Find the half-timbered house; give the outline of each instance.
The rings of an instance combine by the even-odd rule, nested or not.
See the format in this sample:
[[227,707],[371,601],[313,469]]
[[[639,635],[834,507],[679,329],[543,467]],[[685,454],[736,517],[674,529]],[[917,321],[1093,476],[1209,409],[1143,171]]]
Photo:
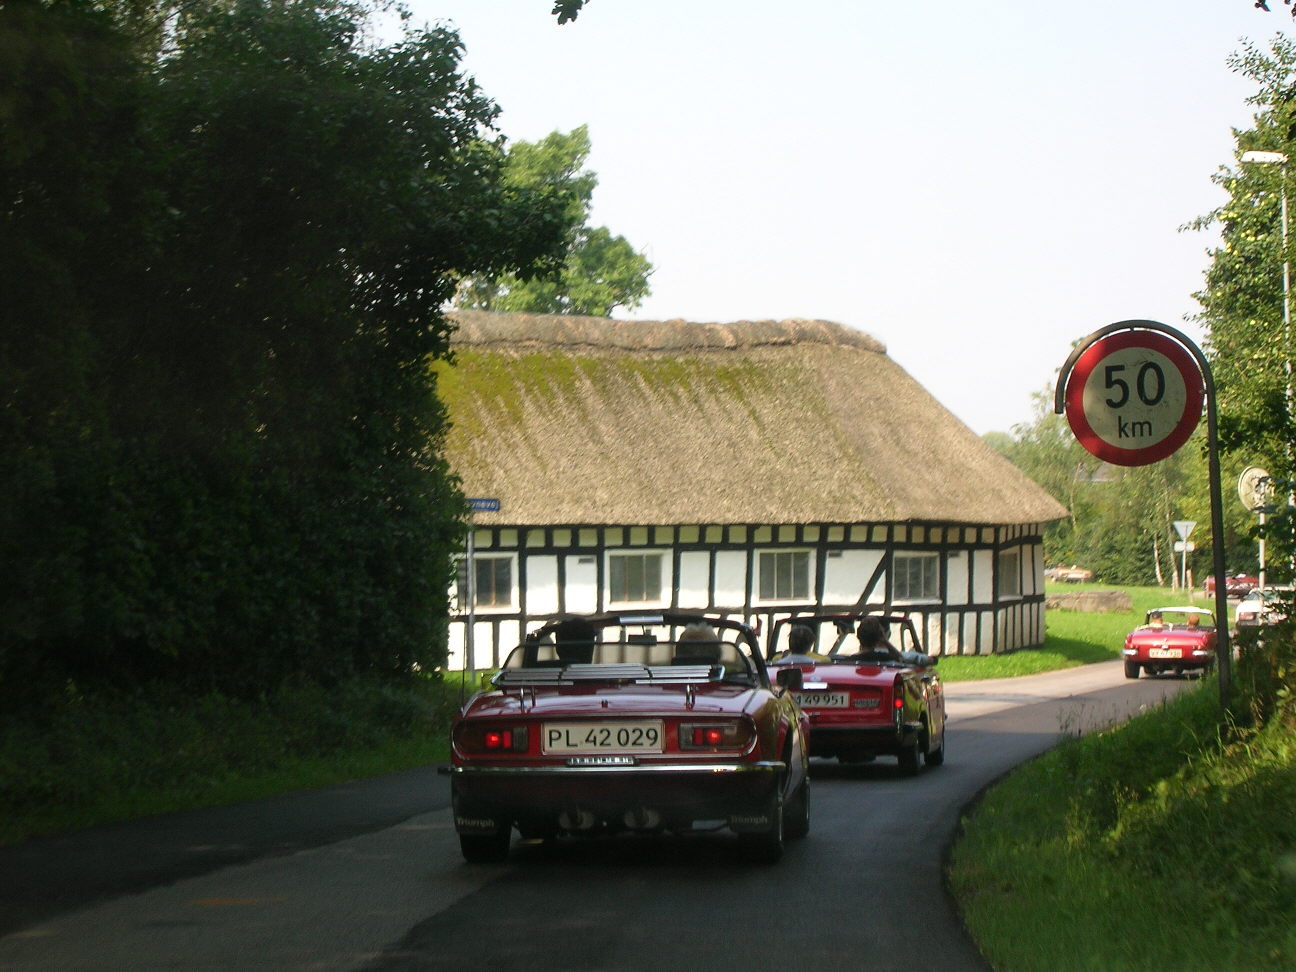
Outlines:
[[849,609],[864,605],[910,612],[934,654],[982,654],[1038,646],[1044,639],[1042,528],[1066,510],[952,415],[890,358],[880,342],[859,331],[824,321],[793,320],[706,324],[463,312],[456,314],[455,365],[440,368],[437,385],[452,422],[445,453],[469,498],[499,502],[473,516],[469,553],[462,566],[450,641],[450,667],[491,668],[535,623],[562,615],[625,608],[681,607],[719,611],[764,625],[794,609]]

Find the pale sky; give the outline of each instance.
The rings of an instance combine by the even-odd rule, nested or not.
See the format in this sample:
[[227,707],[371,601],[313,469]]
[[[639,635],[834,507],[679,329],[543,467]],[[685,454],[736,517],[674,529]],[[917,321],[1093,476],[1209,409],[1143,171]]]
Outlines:
[[619,318],[702,322],[794,318],[827,318],[881,339],[891,357],[979,435],[1032,420],[1032,394],[1051,386],[1074,341],[1108,323],[1140,317],[1201,335],[1191,317],[1214,237],[1178,228],[1225,201],[1210,175],[1233,160],[1232,127],[1250,128],[1252,84],[1229,71],[1225,61],[1245,37],[1263,46],[1292,25],[1281,1],[1268,14],[1238,0],[593,0],[576,22],[557,27],[549,0],[410,0],[416,23],[447,22],[458,29],[466,49],[463,68],[502,109],[498,127],[510,140],[533,140],[586,123],[593,144],[588,167],[598,174],[591,221],[625,237],[655,264],[651,297]]

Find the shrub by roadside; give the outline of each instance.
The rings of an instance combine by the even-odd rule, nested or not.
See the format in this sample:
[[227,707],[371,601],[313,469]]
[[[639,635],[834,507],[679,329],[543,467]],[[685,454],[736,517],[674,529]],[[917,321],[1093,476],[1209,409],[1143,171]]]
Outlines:
[[248,702],[214,693],[194,698],[172,687],[154,685],[133,692],[83,691],[71,684],[61,699],[0,716],[0,843],[118,819],[229,802],[407,768],[446,759],[447,726],[460,698],[458,679],[421,678],[407,681],[359,678],[330,687],[297,679],[266,698]]
[[1262,724],[1219,732],[1217,683],[1211,678],[1198,689],[1111,731],[1067,743],[1023,767],[988,793],[969,819],[951,857],[948,879],[972,934],[995,969],[1291,968],[1296,962],[1296,740],[1292,731],[1296,713],[1290,696]]

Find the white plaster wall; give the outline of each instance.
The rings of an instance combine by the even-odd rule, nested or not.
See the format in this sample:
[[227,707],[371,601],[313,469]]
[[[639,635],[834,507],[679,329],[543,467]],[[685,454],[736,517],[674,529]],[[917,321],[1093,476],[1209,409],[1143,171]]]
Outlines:
[[971,553],[970,563],[973,574],[972,601],[976,603],[988,603],[992,601],[994,596],[993,552],[989,550],[976,550]]
[[716,590],[715,597],[717,605],[743,605],[747,583],[747,560],[746,553],[742,551],[719,551],[716,557]]
[[578,614],[592,614],[598,610],[597,559],[593,554],[580,556],[570,555],[565,558],[566,581],[565,604],[567,612]]
[[681,554],[678,583],[678,603],[681,608],[704,609],[709,605],[708,596],[710,565],[710,554],[705,551],[686,551]]
[[952,605],[968,604],[969,579],[968,575],[969,565],[972,561],[972,554],[966,551],[959,551],[957,555],[949,554],[945,555],[946,567],[946,588],[944,592],[945,603]]
[[[852,604],[856,603],[881,559],[881,551],[859,550],[844,550],[841,557],[824,558],[824,603],[829,604]],[[883,603],[886,577],[881,575],[868,603]]]
[[558,598],[558,586],[557,557],[552,555],[533,555],[527,557],[526,565],[527,577],[525,613],[531,616],[557,613],[559,609]]

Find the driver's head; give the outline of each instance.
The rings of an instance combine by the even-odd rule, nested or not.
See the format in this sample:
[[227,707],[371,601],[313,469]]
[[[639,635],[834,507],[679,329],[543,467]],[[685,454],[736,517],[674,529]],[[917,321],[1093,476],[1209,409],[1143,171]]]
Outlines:
[[799,624],[793,626],[789,633],[789,649],[792,654],[804,655],[812,652],[815,646],[815,631],[808,626]]
[[580,616],[562,620],[555,630],[555,648],[558,658],[562,661],[572,663],[588,663],[592,661],[596,631],[592,623]]
[[857,628],[857,636],[862,649],[870,649],[880,646],[886,638],[886,632],[881,622],[876,617],[864,617],[860,621]]

